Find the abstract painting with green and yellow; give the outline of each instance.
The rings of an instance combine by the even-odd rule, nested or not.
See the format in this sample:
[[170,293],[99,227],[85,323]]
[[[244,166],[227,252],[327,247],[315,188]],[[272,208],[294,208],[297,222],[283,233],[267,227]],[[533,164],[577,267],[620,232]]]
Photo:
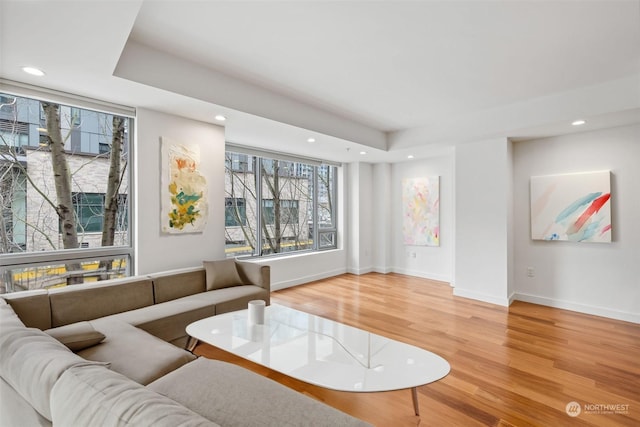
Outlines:
[[186,145],[172,142],[163,137],[162,144],[163,175],[162,190],[162,231],[168,233],[186,233],[203,231],[208,215],[208,209],[206,197],[207,191],[206,178],[199,172],[200,157],[199,146],[195,144]]

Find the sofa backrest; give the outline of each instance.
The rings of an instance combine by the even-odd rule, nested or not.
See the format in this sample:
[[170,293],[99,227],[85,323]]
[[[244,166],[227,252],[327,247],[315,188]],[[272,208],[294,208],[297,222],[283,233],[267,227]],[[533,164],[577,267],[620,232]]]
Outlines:
[[50,289],[48,293],[51,309],[51,327],[57,327],[81,321],[87,321],[110,315],[153,305],[153,282],[147,277],[128,277],[128,278],[108,280],[103,282],[74,285],[56,289]]
[[51,312],[48,293],[47,290],[41,289],[7,294],[3,294],[2,298],[7,301],[23,323],[28,327],[32,327],[44,330],[51,328]]
[[248,284],[253,284],[261,287],[269,293],[271,289],[270,278],[270,265],[263,265],[258,263],[235,261],[236,267],[243,283]]
[[154,297],[154,302],[157,304],[206,291],[205,270],[203,267],[194,267],[185,269],[175,270],[153,274],[147,276],[153,281]]
[[[44,330],[82,321],[87,321],[160,303],[207,291],[207,276],[205,267],[191,267],[152,274],[147,276],[137,276],[68,286],[61,288],[35,290],[1,295],[11,306],[26,326]],[[221,262],[233,265],[238,284],[250,284],[262,287],[267,291],[267,304],[270,287],[270,266],[248,262],[240,262],[229,259]],[[213,282],[212,289],[228,286]]]

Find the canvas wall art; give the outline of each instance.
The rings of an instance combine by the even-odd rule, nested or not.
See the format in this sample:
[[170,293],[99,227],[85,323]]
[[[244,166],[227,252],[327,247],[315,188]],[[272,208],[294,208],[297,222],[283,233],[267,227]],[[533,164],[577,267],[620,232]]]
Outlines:
[[162,138],[161,145],[162,159],[161,174],[161,232],[173,234],[203,232],[208,216],[207,186],[206,179],[199,170],[200,162],[200,152],[198,144],[185,144]]
[[439,213],[439,176],[432,176],[430,177],[403,179],[402,184],[403,221],[402,225],[403,233],[403,241],[405,245],[432,246],[439,246],[440,240]]
[[535,240],[552,240],[582,242],[611,242],[611,204],[610,175],[609,171],[542,176],[535,176],[530,179],[531,238]]

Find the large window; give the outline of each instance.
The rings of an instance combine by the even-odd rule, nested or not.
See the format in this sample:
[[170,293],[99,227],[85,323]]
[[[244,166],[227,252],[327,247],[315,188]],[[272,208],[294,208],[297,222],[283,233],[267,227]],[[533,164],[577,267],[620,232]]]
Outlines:
[[242,255],[261,256],[298,251],[318,250],[335,248],[337,244],[336,211],[336,182],[337,166],[315,163],[303,160],[296,161],[290,157],[285,160],[236,152],[226,151],[226,175],[225,179],[226,207],[225,223],[227,256],[237,256]]
[[0,293],[68,285],[90,280],[100,280],[128,275],[132,260],[132,246],[129,220],[132,216],[129,203],[130,161],[129,147],[133,121],[131,117],[7,94],[0,94],[0,205],[2,212],[0,227]]

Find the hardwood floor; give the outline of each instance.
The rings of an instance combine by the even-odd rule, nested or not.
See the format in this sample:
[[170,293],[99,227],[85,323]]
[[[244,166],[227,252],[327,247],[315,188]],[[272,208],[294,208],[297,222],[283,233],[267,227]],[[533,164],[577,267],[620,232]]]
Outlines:
[[[273,301],[424,348],[440,355],[449,361],[452,371],[442,380],[419,388],[421,417],[413,415],[410,390],[362,394],[330,391],[295,380],[203,344],[196,347],[196,353],[233,362],[249,368],[377,426],[640,426],[640,325],[516,301],[508,308],[452,296],[452,288],[447,284],[404,275],[372,273],[360,276],[348,274],[271,293]],[[577,417],[570,417],[565,410],[570,402],[579,402],[581,411]]]

